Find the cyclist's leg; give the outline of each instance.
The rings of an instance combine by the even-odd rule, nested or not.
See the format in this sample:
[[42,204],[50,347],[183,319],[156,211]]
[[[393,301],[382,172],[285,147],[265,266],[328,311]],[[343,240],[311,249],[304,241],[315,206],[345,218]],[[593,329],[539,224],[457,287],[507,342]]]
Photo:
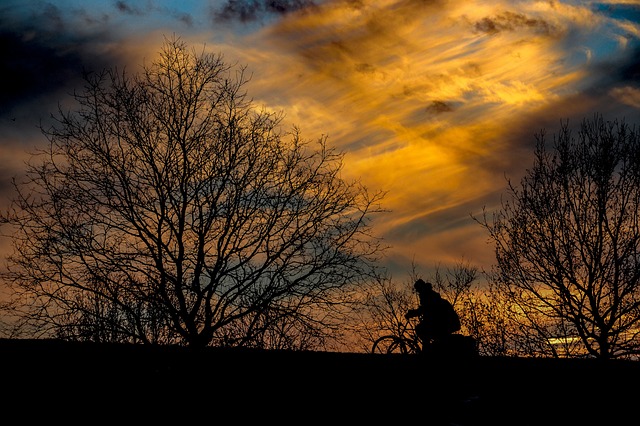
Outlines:
[[435,357],[440,357],[447,356],[450,346],[447,335],[440,334],[436,333],[429,334],[428,341],[429,343],[423,347],[423,353]]
[[462,334],[454,333],[441,336],[434,340],[433,349],[433,353],[443,356],[460,358],[473,356],[477,354],[477,345],[475,340],[473,337],[464,335]]
[[434,333],[431,327],[429,327],[426,323],[422,322],[420,328],[416,327],[416,332],[420,345],[419,352],[423,354],[429,354],[433,352],[434,348]]

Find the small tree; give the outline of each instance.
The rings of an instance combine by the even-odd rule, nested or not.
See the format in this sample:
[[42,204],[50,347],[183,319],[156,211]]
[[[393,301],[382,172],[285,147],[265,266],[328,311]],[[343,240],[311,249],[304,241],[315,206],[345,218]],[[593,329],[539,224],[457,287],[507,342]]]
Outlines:
[[17,198],[1,220],[13,231],[14,251],[4,278],[15,293],[9,309],[20,316],[21,331],[81,340],[174,343],[196,346],[223,345],[302,349],[321,346],[338,332],[340,308],[347,295],[372,273],[381,245],[370,233],[371,215],[380,211],[381,193],[370,194],[361,184],[341,179],[342,155],[327,146],[325,136],[314,143],[302,139],[297,129],[287,133],[280,131],[283,115],[256,109],[243,90],[248,81],[244,69],[225,64],[221,56],[192,50],[178,39],[166,40],[158,58],[135,76],[113,70],[87,75],[85,90],[74,96],[80,108],[71,112],[59,111],[54,127],[42,130],[50,144],[27,168],[28,181],[15,183]]
[[621,121],[607,122],[597,114],[593,120],[583,120],[576,139],[565,121],[550,150],[543,131],[536,136],[535,161],[517,188],[509,180],[507,194],[500,209],[490,217],[487,212],[477,221],[489,231],[490,239],[494,244],[497,262],[494,272],[495,283],[508,304],[515,329],[521,330],[517,343],[523,353],[553,356],[577,356],[586,354],[603,359],[633,357],[639,353],[640,307],[640,143],[638,132]]

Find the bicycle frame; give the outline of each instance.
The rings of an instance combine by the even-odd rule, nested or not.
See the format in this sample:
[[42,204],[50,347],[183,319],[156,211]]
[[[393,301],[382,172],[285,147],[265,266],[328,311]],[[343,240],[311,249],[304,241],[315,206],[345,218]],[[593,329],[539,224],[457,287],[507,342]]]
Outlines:
[[439,357],[473,357],[478,355],[477,345],[476,341],[473,337],[455,333],[450,335],[443,339],[438,341],[422,342],[415,332],[415,328],[410,321],[405,321],[399,328],[397,333],[384,335],[376,339],[372,346],[371,352],[375,354],[428,354]]
[[400,326],[396,334],[383,335],[374,341],[371,352],[379,354],[392,354],[396,353],[401,354],[416,354],[422,352],[422,345],[410,320],[407,320]]

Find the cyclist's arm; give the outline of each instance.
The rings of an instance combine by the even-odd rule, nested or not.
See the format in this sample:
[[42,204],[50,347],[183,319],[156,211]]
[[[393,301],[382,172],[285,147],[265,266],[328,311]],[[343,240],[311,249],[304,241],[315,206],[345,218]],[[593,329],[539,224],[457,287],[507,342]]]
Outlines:
[[420,310],[418,309],[409,309],[405,315],[405,318],[408,319],[415,317],[420,315]]

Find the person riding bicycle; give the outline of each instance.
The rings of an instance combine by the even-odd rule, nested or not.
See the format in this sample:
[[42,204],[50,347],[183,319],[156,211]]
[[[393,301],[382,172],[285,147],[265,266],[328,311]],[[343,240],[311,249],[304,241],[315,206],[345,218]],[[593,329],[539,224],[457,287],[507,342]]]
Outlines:
[[408,319],[418,317],[420,320],[415,329],[417,334],[424,346],[429,345],[430,343],[439,341],[460,330],[461,326],[459,317],[457,313],[450,302],[442,298],[440,294],[434,290],[432,284],[419,279],[414,284],[414,288],[418,294],[420,302],[420,306],[415,309],[409,309],[404,318]]

